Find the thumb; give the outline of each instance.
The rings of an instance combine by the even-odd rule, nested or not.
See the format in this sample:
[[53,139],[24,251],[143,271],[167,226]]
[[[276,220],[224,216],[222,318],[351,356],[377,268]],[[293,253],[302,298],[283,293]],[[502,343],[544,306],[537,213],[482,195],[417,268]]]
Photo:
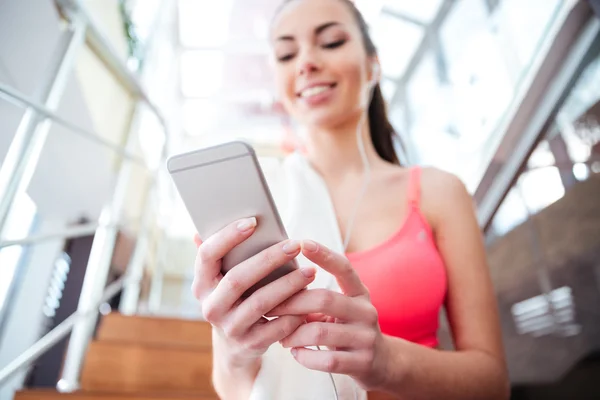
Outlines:
[[202,241],[198,233],[196,233],[193,238],[194,242],[196,245],[196,247],[199,247],[202,243]]

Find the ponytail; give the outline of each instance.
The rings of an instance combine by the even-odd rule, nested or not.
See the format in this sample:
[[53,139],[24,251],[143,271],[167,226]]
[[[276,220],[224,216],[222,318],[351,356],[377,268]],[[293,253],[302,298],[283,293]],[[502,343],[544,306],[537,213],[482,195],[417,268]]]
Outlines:
[[393,139],[395,131],[388,119],[386,105],[381,90],[380,85],[376,85],[373,93],[371,102],[368,111],[369,124],[371,139],[375,149],[380,157],[386,161],[395,164],[400,165],[394,146]]

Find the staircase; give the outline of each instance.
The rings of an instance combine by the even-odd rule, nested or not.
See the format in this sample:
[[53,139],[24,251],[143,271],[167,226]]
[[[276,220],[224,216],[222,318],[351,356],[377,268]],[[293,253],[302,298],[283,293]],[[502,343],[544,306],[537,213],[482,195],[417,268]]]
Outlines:
[[[60,393],[54,390],[22,390],[15,395],[15,400],[200,400],[209,400],[218,399],[211,382],[212,355],[211,350],[211,326],[206,322],[138,316],[126,316],[116,313],[112,313],[103,317],[96,338],[89,346],[81,376],[81,390],[74,393]],[[392,397],[382,393],[370,392],[368,400],[390,400]]]
[[89,345],[81,376],[81,390],[75,393],[65,394],[52,390],[24,390],[15,394],[15,400],[171,400],[195,399],[200,400],[218,399],[211,383],[212,356],[211,351],[211,326],[204,322],[150,317],[126,316],[115,313],[103,316],[96,339]]

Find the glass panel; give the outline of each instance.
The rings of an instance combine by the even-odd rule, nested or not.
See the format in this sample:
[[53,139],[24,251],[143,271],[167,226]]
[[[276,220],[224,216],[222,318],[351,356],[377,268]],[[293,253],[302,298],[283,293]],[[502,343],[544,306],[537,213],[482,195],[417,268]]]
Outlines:
[[385,4],[388,8],[396,12],[426,23],[434,19],[443,1],[444,0],[421,0],[417,1],[411,0],[387,0]]
[[214,101],[202,99],[196,100],[188,100],[183,103],[183,124],[184,130],[187,134],[195,136],[201,136],[215,130],[225,115],[225,110]]
[[[600,58],[596,53],[596,59],[588,64],[571,89],[565,101],[560,107],[552,124],[548,124],[543,140],[532,153],[523,171],[498,210],[488,233],[488,252],[494,284],[498,296],[508,363],[513,384],[527,387],[550,388],[543,382],[552,382],[552,392],[569,393],[565,398],[582,398],[568,382],[578,382],[589,360],[600,345],[600,316],[596,308],[600,300],[600,174],[600,168],[593,168],[600,158],[600,91],[594,89],[600,86]],[[590,385],[583,397],[597,397],[600,393],[590,393]],[[568,374],[571,379],[563,379]]]
[[232,0],[207,1],[195,0],[179,0],[179,19],[180,39],[183,46],[190,47],[218,47],[223,45],[227,42],[229,33],[229,23],[233,2]]
[[[20,193],[15,200],[12,210],[8,217],[1,239],[6,240],[14,240],[26,237],[29,233],[33,224],[37,209],[35,204],[28,195],[24,193]],[[3,310],[4,303],[17,268],[21,260],[24,249],[24,246],[12,246],[0,249],[0,311]]]
[[181,56],[181,76],[182,92],[185,97],[206,97],[217,94],[222,85],[224,62],[224,54],[220,51],[186,51]]
[[162,150],[166,140],[165,131],[156,115],[143,103],[139,105],[140,109],[140,113],[139,128],[137,133],[139,142],[140,150],[146,162],[149,169],[153,170],[159,167],[160,162],[161,162]]
[[[424,163],[434,164],[446,169],[450,169],[458,163],[458,137],[452,134],[456,129],[452,113],[454,106],[451,101],[450,94],[450,87],[440,81],[434,56],[430,50],[424,57],[407,86],[408,107],[410,114],[410,124],[409,131],[411,141],[418,152],[417,156]],[[432,114],[436,118],[431,118]]]
[[376,20],[383,7],[385,0],[355,0],[356,7],[357,7],[369,25],[375,20]]
[[152,32],[152,29],[156,20],[160,5],[161,5],[161,0],[145,0],[141,1],[136,1],[130,12],[132,22],[135,26],[136,34],[141,40],[145,42]]
[[[2,130],[2,134],[0,134],[0,169],[4,164],[5,160],[7,156],[18,128],[21,123],[25,110],[20,104],[13,103],[14,99],[6,97],[2,94],[0,97],[0,126]],[[4,186],[8,177],[6,173],[2,172],[0,175],[0,186]],[[2,72],[0,69],[0,82],[12,85],[12,82],[9,82],[2,80]],[[7,161],[12,165],[13,161]]]
[[373,24],[373,39],[377,45],[383,74],[390,77],[398,77],[403,74],[413,54],[422,40],[424,33],[423,29],[416,25],[402,21],[394,17],[387,14],[381,14]]
[[536,53],[540,42],[562,3],[554,1],[545,3],[537,2],[535,7],[529,5],[522,11],[532,13],[532,26],[518,32],[519,37],[527,36],[526,43],[517,43],[512,21],[508,16],[521,11],[514,1],[500,2],[491,15],[484,1],[456,1],[438,30],[439,48],[431,48],[421,60],[407,84],[408,102],[406,106],[410,113],[409,138],[413,141],[418,162],[437,166],[459,175],[471,191],[476,188],[485,165],[494,136],[500,133],[498,127],[514,97],[526,71]]
[[498,38],[506,43],[506,52],[512,52],[517,59],[512,61],[517,63],[518,69],[526,68],[530,63],[532,57],[539,45],[539,41],[547,29],[548,21],[551,21],[557,8],[562,4],[561,0],[530,0],[526,1],[516,0],[502,0],[492,16],[495,27],[498,31]]

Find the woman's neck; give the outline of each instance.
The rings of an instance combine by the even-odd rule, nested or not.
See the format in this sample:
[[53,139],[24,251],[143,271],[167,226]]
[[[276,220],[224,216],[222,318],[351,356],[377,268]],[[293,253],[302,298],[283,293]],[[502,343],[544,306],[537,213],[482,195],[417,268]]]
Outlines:
[[[337,180],[351,174],[363,174],[364,166],[357,139],[357,122],[348,122],[350,123],[330,129],[320,129],[314,128],[309,130],[306,144],[307,156],[310,162],[323,177]],[[366,118],[361,124],[360,133],[367,158],[372,169],[385,162],[378,155],[372,143],[368,122]]]

